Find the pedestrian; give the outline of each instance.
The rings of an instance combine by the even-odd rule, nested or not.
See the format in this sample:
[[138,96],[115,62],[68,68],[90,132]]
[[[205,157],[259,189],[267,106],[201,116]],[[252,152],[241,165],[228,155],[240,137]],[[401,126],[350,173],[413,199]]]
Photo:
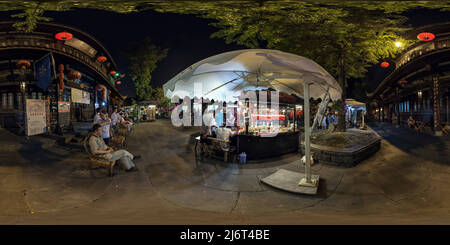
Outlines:
[[328,127],[327,118],[326,114],[324,117],[323,115],[322,124],[322,129],[327,129]]
[[102,118],[101,124],[103,128],[102,133],[102,137],[105,143],[109,146],[110,144],[110,138],[111,122],[112,124],[110,117],[109,119],[108,114],[103,112],[101,115],[101,120]]
[[97,108],[96,113],[94,117],[94,124],[96,123],[100,123],[102,119],[101,118],[101,114],[103,113],[103,109],[101,108]]
[[103,132],[102,133],[103,127],[99,124],[93,124],[93,132],[92,136],[88,140],[91,153],[101,158],[103,158],[109,161],[115,161],[119,160],[119,163],[124,167],[126,171],[137,171],[136,166],[133,161],[142,158],[139,156],[135,156],[125,150],[121,150],[115,151],[109,146],[107,146],[102,138]]

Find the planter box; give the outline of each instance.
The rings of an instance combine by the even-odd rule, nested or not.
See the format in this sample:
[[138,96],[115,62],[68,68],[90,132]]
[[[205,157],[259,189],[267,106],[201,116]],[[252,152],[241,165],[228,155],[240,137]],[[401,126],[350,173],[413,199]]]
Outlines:
[[[336,166],[348,167],[352,167],[371,156],[375,153],[380,149],[381,142],[381,138],[377,136],[377,137],[363,145],[359,145],[348,148],[340,148],[336,147],[322,146],[314,144],[311,144],[310,148],[313,155],[314,160],[320,163]],[[304,142],[301,143],[300,151],[304,154]]]

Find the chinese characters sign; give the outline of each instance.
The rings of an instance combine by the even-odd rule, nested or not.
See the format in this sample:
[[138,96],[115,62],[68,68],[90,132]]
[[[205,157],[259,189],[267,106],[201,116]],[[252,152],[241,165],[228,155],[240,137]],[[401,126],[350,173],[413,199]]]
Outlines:
[[31,99],[27,99],[26,102],[26,134],[29,136],[34,135],[41,134],[45,132],[46,124],[46,116],[45,101],[43,100]]

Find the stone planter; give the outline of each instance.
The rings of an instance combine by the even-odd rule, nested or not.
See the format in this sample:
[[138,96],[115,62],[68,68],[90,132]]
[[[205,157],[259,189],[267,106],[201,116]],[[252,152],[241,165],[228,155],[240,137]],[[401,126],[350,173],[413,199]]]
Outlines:
[[[380,149],[381,141],[381,137],[375,136],[377,137],[363,145],[358,145],[346,148],[324,146],[313,144],[312,143],[310,148],[313,155],[314,160],[320,163],[336,166],[348,167],[352,167],[356,165],[363,160],[366,159],[375,153]],[[304,143],[302,140],[300,150],[303,155],[304,153]]]

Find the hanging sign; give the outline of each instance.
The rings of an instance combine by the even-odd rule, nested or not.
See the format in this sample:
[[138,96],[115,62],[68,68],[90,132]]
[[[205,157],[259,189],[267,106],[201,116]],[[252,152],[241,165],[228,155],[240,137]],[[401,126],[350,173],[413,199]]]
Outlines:
[[70,102],[60,101],[58,101],[58,112],[61,113],[70,112]]
[[45,102],[44,100],[32,99],[27,99],[26,102],[26,135],[28,136],[40,134],[44,133],[47,125]]
[[90,104],[90,96],[89,92],[82,90],[74,88],[71,88],[71,98],[73,103],[79,103],[86,104]]

